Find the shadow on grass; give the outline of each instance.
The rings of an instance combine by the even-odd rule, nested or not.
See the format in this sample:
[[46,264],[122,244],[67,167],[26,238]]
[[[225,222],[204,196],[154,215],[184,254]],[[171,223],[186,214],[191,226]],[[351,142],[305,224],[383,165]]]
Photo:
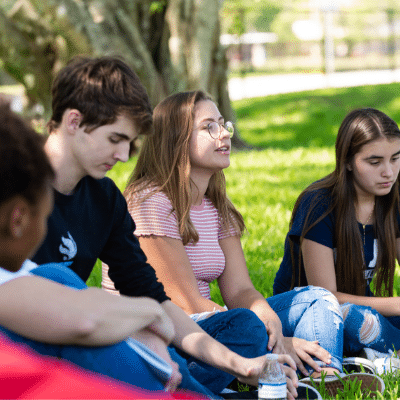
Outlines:
[[234,103],[237,119],[237,124],[243,139],[250,144],[259,148],[266,148],[270,147],[288,150],[298,147],[318,147],[333,146],[339,126],[347,113],[356,108],[365,107],[371,107],[376,108],[386,113],[397,122],[400,123],[400,83],[357,87],[352,88],[326,89],[304,92],[277,95],[260,98],[240,100]]

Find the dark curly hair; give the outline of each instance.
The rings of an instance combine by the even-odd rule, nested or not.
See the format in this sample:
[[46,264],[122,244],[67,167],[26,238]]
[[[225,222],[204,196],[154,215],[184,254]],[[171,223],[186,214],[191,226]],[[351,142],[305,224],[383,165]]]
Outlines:
[[17,195],[21,195],[30,203],[35,205],[39,199],[40,195],[55,175],[50,163],[44,150],[44,142],[43,137],[36,133],[25,121],[10,110],[10,105],[3,101],[0,104],[0,204]]

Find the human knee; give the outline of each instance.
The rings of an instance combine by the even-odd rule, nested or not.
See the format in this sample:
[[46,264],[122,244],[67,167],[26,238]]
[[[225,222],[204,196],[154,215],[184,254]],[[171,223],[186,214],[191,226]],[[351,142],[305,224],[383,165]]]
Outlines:
[[350,325],[357,329],[357,333],[359,340],[362,345],[368,345],[376,341],[380,337],[382,329],[378,314],[376,311],[369,307],[362,306],[346,303],[341,306],[341,308],[343,319],[346,322],[345,326],[349,327]]
[[340,305],[340,310],[342,314],[343,318],[344,321],[349,320],[347,321],[352,321],[353,324],[355,320],[359,321],[360,319],[364,319],[364,316],[367,311],[372,311],[372,309],[371,308],[366,306],[358,305],[351,303],[345,303]]
[[351,311],[352,305],[351,303],[345,303],[341,305],[340,308],[344,322],[346,320],[349,313]]
[[267,330],[264,323],[254,312],[245,308],[236,308],[226,313],[229,315],[229,320],[225,327],[232,332],[237,332],[241,336],[251,342],[255,341],[260,343],[262,338],[268,337]]
[[331,311],[335,313],[336,315],[341,316],[342,314],[340,310],[340,306],[338,301],[336,297],[328,290],[324,288],[315,286],[309,286],[305,289],[307,289],[307,294],[312,304],[318,302],[325,307],[326,307]]
[[236,308],[238,309],[229,310],[230,318],[230,324],[237,326],[244,332],[245,329],[251,332],[256,335],[266,334],[266,329],[265,325],[256,314],[252,311],[248,309],[242,308]]
[[362,324],[359,333],[360,342],[365,345],[370,344],[377,340],[380,335],[381,331],[381,326],[378,317],[369,310],[365,310],[363,323]]
[[325,296],[332,297],[337,301],[335,296],[328,290],[324,288],[316,286],[308,285],[310,286],[298,288],[293,289],[305,294],[310,301],[310,302],[317,301],[322,298],[327,297]]
[[343,319],[342,314],[340,309],[340,305],[337,299],[330,291],[326,290],[325,290],[323,294],[321,300],[320,298],[317,302],[318,306],[322,307],[328,310],[328,312],[332,313],[333,317],[333,320],[338,330],[343,326]]

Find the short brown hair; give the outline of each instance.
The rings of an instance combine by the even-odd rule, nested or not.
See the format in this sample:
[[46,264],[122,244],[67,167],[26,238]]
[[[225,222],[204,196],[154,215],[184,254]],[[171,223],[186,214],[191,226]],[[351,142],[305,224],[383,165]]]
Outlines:
[[103,57],[97,58],[75,57],[61,70],[53,82],[52,91],[52,116],[48,124],[48,129],[50,133],[59,127],[64,113],[67,109],[77,109],[83,116],[81,126],[87,126],[87,133],[100,126],[114,123],[119,115],[123,114],[133,121],[138,134],[152,133],[152,108],[146,91],[135,72],[123,61],[116,57]]
[[11,111],[9,105],[4,102],[0,102],[0,204],[17,195],[23,196],[26,200],[32,204],[36,204],[40,194],[55,176],[50,163],[44,150],[44,142],[43,137],[38,134],[21,118]]

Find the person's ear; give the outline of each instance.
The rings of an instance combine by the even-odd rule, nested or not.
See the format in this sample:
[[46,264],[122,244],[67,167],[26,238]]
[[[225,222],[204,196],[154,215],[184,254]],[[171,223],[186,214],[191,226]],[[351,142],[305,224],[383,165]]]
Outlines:
[[29,225],[31,216],[30,207],[26,201],[21,198],[17,198],[11,210],[9,222],[9,231],[13,238],[17,239],[21,238],[24,234],[26,230]]
[[68,109],[65,116],[66,126],[69,133],[74,134],[76,130],[80,127],[80,124],[83,118],[82,114],[76,109]]
[[352,167],[350,163],[348,163],[347,165],[346,163],[346,168],[348,171],[352,171]]

